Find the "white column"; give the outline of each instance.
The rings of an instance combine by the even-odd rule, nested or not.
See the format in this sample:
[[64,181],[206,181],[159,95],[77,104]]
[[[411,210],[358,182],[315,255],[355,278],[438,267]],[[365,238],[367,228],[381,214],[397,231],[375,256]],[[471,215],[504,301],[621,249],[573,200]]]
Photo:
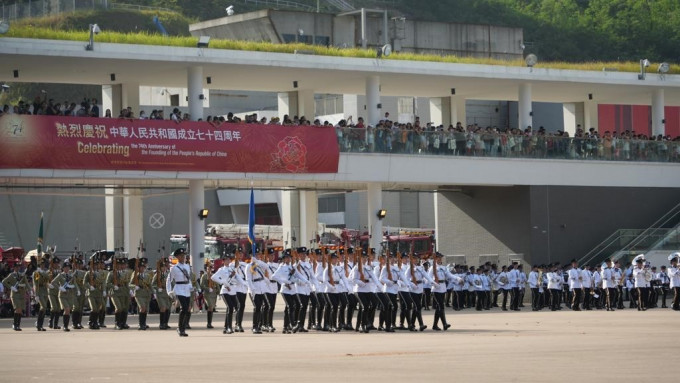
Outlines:
[[466,99],[461,96],[449,96],[450,102],[450,122],[455,126],[460,121],[464,128],[467,126],[466,117]]
[[299,201],[300,209],[300,245],[308,247],[313,247],[313,242],[316,238],[317,233],[318,213],[318,206],[317,191],[300,191],[299,193],[300,203]]
[[123,228],[124,248],[129,253],[129,257],[135,257],[140,240],[143,240],[143,208],[142,199],[140,193],[137,191],[126,189],[123,192],[123,220],[124,224]]
[[282,231],[282,236],[285,248],[289,248],[300,245],[300,225],[299,192],[288,190],[281,191],[281,209]]
[[191,180],[189,183],[189,218],[190,224],[189,228],[190,242],[190,258],[193,271],[198,275],[199,271],[203,269],[203,254],[205,250],[205,222],[199,218],[199,210],[204,209],[204,197],[205,189],[203,180]]
[[433,193],[434,205],[434,217],[435,235],[434,233],[436,244],[436,250],[442,252],[441,245],[439,241],[440,226],[438,201],[439,197],[439,192],[435,192]]
[[[121,109],[130,107],[131,108],[135,118],[139,117],[140,109],[140,92],[138,83],[122,83],[121,86]],[[118,116],[120,110],[113,111],[112,109],[113,114],[112,115],[114,118]]]
[[114,189],[113,185],[109,185],[109,187],[105,188],[105,211],[106,233],[106,245],[105,249],[109,250],[113,250],[117,247],[116,240],[116,211],[115,209],[116,203],[114,194],[118,192]]
[[570,137],[574,137],[576,130],[577,121],[576,114],[576,103],[563,103],[563,130],[569,133]]
[[443,125],[447,128],[451,123],[451,102],[450,97],[439,97],[435,98],[429,98],[430,110],[430,121],[437,125]]
[[283,123],[285,115],[288,115],[292,121],[294,116],[298,114],[298,105],[297,92],[279,92],[278,95],[278,114],[282,124]]
[[188,104],[190,117],[193,122],[203,118],[203,98],[202,100],[203,92],[203,68],[199,66],[193,66],[188,68],[188,74],[187,79],[188,87],[187,91],[188,95]]
[[598,118],[599,118],[598,113],[598,106],[597,102],[592,100],[584,101],[584,122],[583,129],[587,132],[591,128],[595,128],[596,131],[598,131],[598,125],[599,127]]
[[111,111],[112,117],[117,117],[119,113],[123,107],[121,103],[122,99],[122,85],[118,84],[114,84],[110,85],[102,85],[102,95],[101,99],[102,105],[101,115],[104,116],[107,109]]
[[377,105],[380,104],[380,83],[379,76],[369,76],[366,80],[366,114],[365,123],[375,126],[379,122],[380,118],[380,110]]
[[363,8],[361,8],[361,20],[360,18],[361,26],[361,41],[362,49],[366,49],[367,47],[367,19],[366,10]]
[[297,92],[297,115],[300,117],[304,116],[308,120],[313,122],[315,118],[315,107],[314,90],[301,90]]
[[369,247],[374,248],[378,251],[380,250],[380,245],[382,241],[382,221],[377,216],[378,210],[382,209],[382,186],[378,183],[369,183],[367,191],[367,206],[369,230],[370,239],[369,240]]
[[533,127],[532,116],[532,89],[530,83],[525,83],[520,85],[519,89],[518,108],[519,117],[518,121],[518,125],[519,129],[523,131],[525,129],[529,126]]
[[664,110],[665,106],[665,98],[664,89],[654,89],[652,96],[652,136],[665,135],[665,114]]

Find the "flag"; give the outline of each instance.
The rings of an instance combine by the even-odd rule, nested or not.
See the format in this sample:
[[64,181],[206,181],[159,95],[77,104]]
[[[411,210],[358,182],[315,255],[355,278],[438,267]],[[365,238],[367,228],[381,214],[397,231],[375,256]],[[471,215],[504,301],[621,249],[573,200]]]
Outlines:
[[39,255],[42,254],[43,236],[43,212],[41,212],[41,217],[40,221],[38,237],[37,242],[37,252]]
[[255,215],[254,192],[251,186],[251,191],[249,207],[249,212],[248,235],[248,239],[250,243],[252,248],[253,254],[257,253],[255,234],[254,236]]

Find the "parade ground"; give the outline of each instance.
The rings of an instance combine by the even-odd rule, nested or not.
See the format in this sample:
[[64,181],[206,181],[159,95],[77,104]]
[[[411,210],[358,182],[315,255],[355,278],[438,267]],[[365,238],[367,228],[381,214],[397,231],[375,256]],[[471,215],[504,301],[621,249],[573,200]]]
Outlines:
[[[174,330],[158,331],[157,315],[149,316],[150,329],[143,332],[136,329],[137,316],[130,316],[131,330],[113,331],[112,317],[107,317],[108,328],[97,331],[85,329],[66,333],[60,330],[35,331],[32,318],[23,318],[23,332],[12,331],[10,319],[0,320],[0,340],[4,350],[0,382],[63,382],[187,382],[210,381],[237,382],[428,382],[646,382],[677,378],[677,352],[680,348],[680,313],[669,309],[600,311],[574,312],[569,310],[532,312],[528,307],[519,312],[483,311],[446,312],[452,328],[445,332],[427,331],[359,334],[355,332],[325,333],[315,332],[286,335],[281,333],[281,307],[277,307],[276,333],[250,334],[250,313],[246,312],[243,334],[222,335],[223,307],[218,307],[213,330],[206,329],[206,314],[192,315],[189,337],[180,338]],[[431,328],[433,311],[424,311],[425,322]],[[170,325],[175,328],[178,315],[172,315]]]

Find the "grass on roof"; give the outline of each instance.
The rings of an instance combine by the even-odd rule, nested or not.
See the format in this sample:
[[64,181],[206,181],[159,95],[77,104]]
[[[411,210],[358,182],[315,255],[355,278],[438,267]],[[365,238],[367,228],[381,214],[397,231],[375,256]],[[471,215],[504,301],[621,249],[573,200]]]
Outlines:
[[[297,50],[313,51],[315,55],[361,58],[376,58],[376,51],[357,48],[343,48],[309,45],[300,43],[290,44],[276,44],[268,42],[238,41],[236,40],[210,39],[210,49],[219,49],[287,53],[293,53]],[[124,33],[103,31],[95,37],[97,43],[134,44],[184,47],[195,47],[199,38],[193,37],[170,36],[166,37],[160,35],[143,32],[137,33]],[[394,53],[385,60],[399,60],[492,65],[509,66],[525,66],[524,60],[504,60],[488,58],[458,57],[460,56],[410,53]],[[70,31],[36,27],[28,25],[13,25],[5,36],[6,37],[58,40],[80,41],[84,43],[89,40],[89,33],[85,31]],[[638,72],[640,68],[638,62],[591,62],[581,63],[559,62],[540,62],[534,67],[543,68],[593,71],[601,71],[605,68],[616,71],[625,72]],[[671,64],[669,73],[680,74],[680,65]]]

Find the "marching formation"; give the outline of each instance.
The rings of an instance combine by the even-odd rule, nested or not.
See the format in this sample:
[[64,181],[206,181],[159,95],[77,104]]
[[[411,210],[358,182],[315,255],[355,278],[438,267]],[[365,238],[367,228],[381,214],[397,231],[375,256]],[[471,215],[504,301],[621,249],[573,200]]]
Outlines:
[[562,304],[575,311],[605,308],[609,311],[623,308],[624,295],[628,296],[631,307],[642,311],[655,306],[660,296],[664,308],[668,292],[673,292],[672,310],[680,310],[680,252],[669,255],[670,267],[662,266],[660,273],[648,266],[642,254],[634,259],[635,266],[624,268],[610,260],[596,267],[579,267],[575,260],[565,267],[558,264],[534,266],[527,277],[521,265],[513,264],[500,268],[488,263],[480,267],[443,265],[441,253],[429,254],[386,252],[377,256],[375,249],[340,248],[332,252],[325,248],[311,250],[304,247],[286,250],[277,255],[274,250],[247,255],[240,249],[224,257],[223,266],[213,272],[213,264],[206,263],[204,272],[198,279],[188,264],[186,251],[180,248],[173,253],[173,266],[168,258],[158,259],[155,271],[148,270],[148,258],[116,258],[113,252],[95,252],[86,263],[75,256],[63,261],[46,253],[39,261],[29,280],[17,262],[0,287],[8,291],[14,308],[14,330],[19,332],[28,290],[32,288],[38,306],[36,329],[43,332],[46,313],[50,312],[48,328],[62,329],[59,324],[63,318],[63,331],[83,328],[82,321],[86,306],[90,308],[87,328],[94,330],[105,328],[106,306],[109,298],[114,308],[115,330],[128,329],[128,313],[133,297],[138,309],[138,330],[148,330],[147,318],[152,300],[157,302],[161,330],[170,329],[169,321],[174,301],[179,309],[177,333],[184,338],[190,328],[191,307],[200,291],[207,311],[207,328],[213,328],[213,318],[218,295],[223,299],[227,307],[222,334],[244,332],[243,321],[247,297],[253,304],[251,333],[275,332],[273,317],[279,293],[285,306],[282,333],[289,334],[312,330],[329,332],[352,331],[367,333],[373,330],[392,332],[396,330],[423,331],[429,327],[423,321],[422,310],[434,310],[433,331],[449,330],[445,309],[450,306],[455,312],[464,309],[489,310],[493,307],[518,311],[523,305],[526,284],[532,291],[532,311],[548,308],[553,311],[562,309]]

